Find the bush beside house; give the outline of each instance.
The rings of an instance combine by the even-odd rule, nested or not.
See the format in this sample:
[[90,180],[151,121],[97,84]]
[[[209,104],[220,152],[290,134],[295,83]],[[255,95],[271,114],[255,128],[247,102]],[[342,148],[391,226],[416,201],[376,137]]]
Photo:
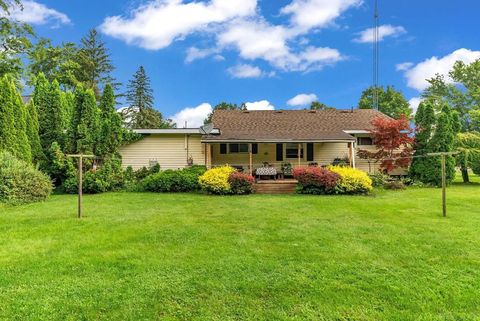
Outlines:
[[6,151],[0,153],[0,202],[12,204],[22,204],[46,200],[45,199],[51,194],[52,188],[52,183],[49,177],[35,168],[30,164],[24,161],[18,159]]
[[140,190],[152,192],[190,192],[200,190],[199,178],[207,169],[203,166],[193,166],[188,168],[177,170],[169,170],[161,171],[155,174],[145,177],[139,184]]
[[241,195],[250,194],[254,192],[254,179],[251,175],[239,173],[233,168],[227,165],[221,167],[213,168],[207,171],[201,176],[199,178],[199,183],[202,190],[210,194],[221,195],[230,195],[228,194]]
[[341,176],[337,183],[336,190],[337,194],[365,194],[371,192],[373,188],[372,185],[372,181],[368,174],[360,170],[349,167],[341,166],[329,166],[328,170]]
[[301,167],[293,170],[293,174],[294,178],[298,180],[298,186],[297,191],[302,194],[311,194],[315,195],[330,194],[334,194],[340,176],[337,174],[325,169],[317,167]]

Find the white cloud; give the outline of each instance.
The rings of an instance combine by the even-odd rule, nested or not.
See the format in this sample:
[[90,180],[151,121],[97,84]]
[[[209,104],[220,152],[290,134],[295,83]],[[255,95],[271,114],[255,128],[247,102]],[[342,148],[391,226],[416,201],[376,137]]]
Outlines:
[[56,10],[48,7],[43,4],[35,2],[36,1],[27,0],[22,2],[23,10],[17,6],[16,6],[11,9],[10,16],[12,19],[23,22],[36,25],[43,25],[48,23],[63,24],[70,24],[71,22],[70,18],[67,15]]
[[105,34],[121,39],[131,44],[136,44],[145,49],[157,50],[169,46],[174,40],[181,39],[195,32],[205,30],[215,24],[223,23],[238,17],[252,16],[255,12],[258,0],[213,0],[206,2],[186,2],[183,0],[156,0],[148,3],[131,12],[129,17],[115,16],[106,18],[100,28]]
[[289,4],[281,9],[281,13],[291,15],[291,19],[290,20],[292,25],[301,32],[307,31],[313,28],[322,28],[330,25],[345,11],[353,7],[358,6],[364,1],[360,0],[294,0]]
[[250,102],[245,103],[247,110],[273,110],[276,108],[267,100],[260,100],[262,101]]
[[213,110],[211,105],[207,103],[203,103],[196,107],[188,107],[182,110],[169,118],[175,123],[176,123],[178,128],[183,128],[187,121],[187,127],[192,128],[198,127],[203,125],[204,120]]
[[317,95],[313,94],[300,94],[296,96],[287,101],[287,104],[290,106],[305,106],[310,104],[313,102],[318,100],[318,99]]
[[422,101],[422,98],[420,97],[414,97],[409,100],[409,104],[412,109],[414,114],[416,113],[419,105]]
[[406,63],[401,63],[396,65],[396,70],[399,71],[405,71],[411,69],[414,65],[414,63],[410,62],[404,62]]
[[202,59],[215,54],[218,53],[218,50],[214,48],[204,49],[200,49],[196,47],[190,47],[187,51],[187,55],[185,59],[185,63],[190,63],[198,59]]
[[[404,75],[407,80],[408,86],[419,91],[426,89],[430,84],[426,81],[438,74],[447,76],[456,61],[462,61],[468,64],[471,63],[480,58],[480,51],[474,51],[463,48],[455,51],[450,54],[440,58],[435,56],[413,66],[412,65],[404,71]],[[446,80],[451,83],[453,81],[446,76]]]
[[[401,26],[383,25],[379,27],[379,41],[383,41],[387,37],[399,37],[407,32],[405,28]],[[353,40],[359,43],[374,43],[374,28],[369,28],[357,34],[359,36]]]
[[264,74],[260,68],[259,67],[246,64],[240,64],[235,66],[231,67],[227,70],[232,77],[237,78],[258,78],[263,76]]

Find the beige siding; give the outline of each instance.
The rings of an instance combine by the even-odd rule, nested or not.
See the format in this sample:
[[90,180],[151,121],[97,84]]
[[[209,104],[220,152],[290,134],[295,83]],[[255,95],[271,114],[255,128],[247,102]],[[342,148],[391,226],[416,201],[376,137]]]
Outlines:
[[188,135],[188,140],[184,134],[163,134],[161,135],[153,135],[147,136],[143,139],[121,148],[120,153],[122,157],[122,162],[124,167],[130,166],[135,169],[150,166],[151,162],[158,162],[162,169],[177,169],[187,166],[187,160],[190,155],[193,158],[194,164],[205,165],[205,157],[200,135]]

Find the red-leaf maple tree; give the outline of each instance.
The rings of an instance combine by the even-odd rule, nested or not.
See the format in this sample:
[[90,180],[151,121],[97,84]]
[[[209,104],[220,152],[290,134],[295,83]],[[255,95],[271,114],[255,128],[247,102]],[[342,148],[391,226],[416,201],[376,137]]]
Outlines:
[[412,135],[413,131],[409,124],[409,120],[404,115],[397,120],[383,117],[377,117],[372,121],[373,129],[369,130],[373,140],[373,142],[376,147],[376,151],[366,150],[358,150],[358,156],[363,159],[373,159],[376,163],[380,162],[380,168],[388,173],[399,167],[405,168],[409,166],[411,161],[411,157],[413,153],[412,145],[414,141]]

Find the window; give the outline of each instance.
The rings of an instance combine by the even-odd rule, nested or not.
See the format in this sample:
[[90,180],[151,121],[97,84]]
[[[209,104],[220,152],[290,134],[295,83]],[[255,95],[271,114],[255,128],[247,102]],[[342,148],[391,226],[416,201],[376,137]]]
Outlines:
[[360,146],[373,145],[373,139],[370,137],[358,137],[357,140],[358,145]]
[[249,151],[249,145],[247,144],[229,144],[229,153],[248,153]]
[[[286,158],[298,158],[298,150],[299,144],[297,143],[287,143],[286,146]],[[304,156],[303,144],[301,144],[300,157],[301,158],[305,157]]]

